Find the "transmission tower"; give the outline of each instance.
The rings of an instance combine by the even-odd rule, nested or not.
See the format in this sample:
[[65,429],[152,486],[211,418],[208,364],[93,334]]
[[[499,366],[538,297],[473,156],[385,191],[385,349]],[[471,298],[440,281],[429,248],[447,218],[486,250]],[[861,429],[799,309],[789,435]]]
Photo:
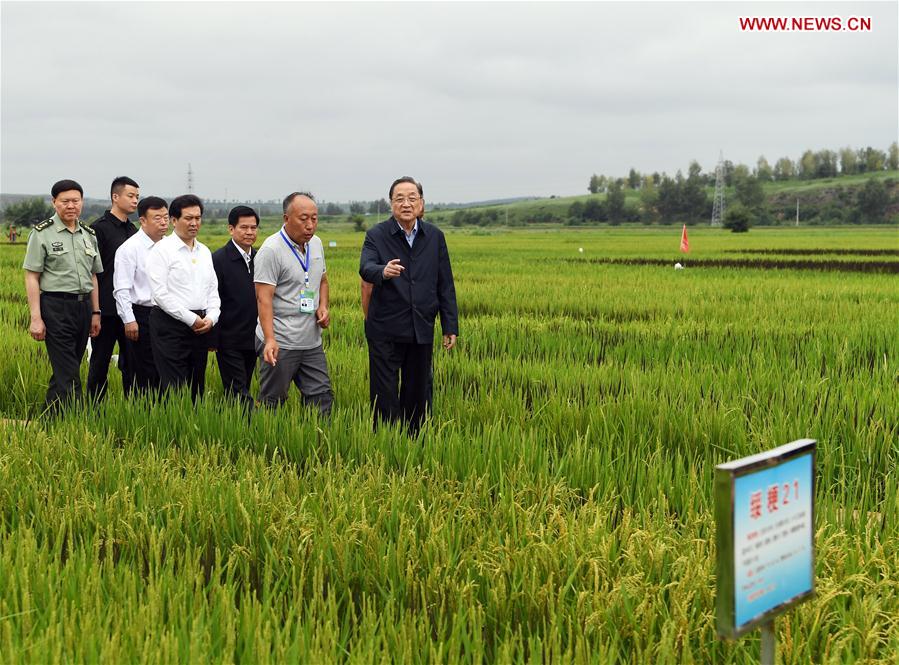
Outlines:
[[192,194],[193,190],[193,173],[191,164],[189,162],[187,173],[187,192]]
[[716,177],[715,190],[711,226],[721,226],[725,210],[725,185],[723,152],[719,152],[719,160],[716,167]]

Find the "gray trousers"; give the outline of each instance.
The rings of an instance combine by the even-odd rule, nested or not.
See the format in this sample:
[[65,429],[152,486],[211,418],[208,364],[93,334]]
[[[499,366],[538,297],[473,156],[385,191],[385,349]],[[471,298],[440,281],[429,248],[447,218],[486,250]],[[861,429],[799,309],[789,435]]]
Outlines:
[[301,393],[304,404],[316,406],[323,415],[329,415],[333,401],[333,395],[324,352],[322,346],[307,350],[279,349],[277,365],[273,366],[262,360],[262,343],[257,339],[257,354],[259,358],[260,374],[260,387],[258,399],[262,404],[272,407],[277,407],[286,400],[291,382],[295,382]]

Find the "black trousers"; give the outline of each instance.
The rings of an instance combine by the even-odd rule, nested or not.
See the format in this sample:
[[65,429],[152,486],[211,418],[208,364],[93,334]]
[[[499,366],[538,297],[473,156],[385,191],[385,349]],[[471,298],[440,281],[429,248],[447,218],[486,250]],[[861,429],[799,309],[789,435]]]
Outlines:
[[153,308],[148,306],[132,305],[135,320],[138,325],[138,341],[126,340],[126,346],[134,375],[133,388],[145,393],[151,389],[156,390],[160,389],[160,377],[155,362],[152,346],[152,332],[150,322],[150,314]]
[[417,434],[430,408],[432,397],[432,362],[433,344],[403,343],[369,339],[370,399],[373,407],[374,423],[376,428],[379,421],[405,423],[411,436]]
[[219,348],[216,353],[217,361],[225,394],[237,399],[248,408],[254,406],[254,400],[249,391],[257,357],[254,349],[245,350],[227,349]]
[[94,400],[102,400],[106,394],[109,364],[116,342],[119,347],[119,359],[118,366],[122,374],[123,391],[126,396],[130,394],[134,379],[134,374],[130,357],[126,347],[128,341],[124,333],[124,324],[116,314],[111,316],[102,316],[100,334],[91,340],[92,351],[90,359],[87,383],[87,392]]
[[40,295],[40,310],[46,329],[45,342],[52,370],[45,401],[46,405],[51,411],[82,396],[82,385],[80,377],[80,368],[90,331],[91,317],[91,302],[88,294],[80,302],[75,295],[70,298],[55,296],[46,293]]
[[150,314],[151,343],[153,355],[160,379],[160,387],[163,391],[189,384],[192,399],[202,396],[205,390],[205,374],[208,354],[209,334],[197,335],[189,326],[170,316],[158,307],[154,307]]

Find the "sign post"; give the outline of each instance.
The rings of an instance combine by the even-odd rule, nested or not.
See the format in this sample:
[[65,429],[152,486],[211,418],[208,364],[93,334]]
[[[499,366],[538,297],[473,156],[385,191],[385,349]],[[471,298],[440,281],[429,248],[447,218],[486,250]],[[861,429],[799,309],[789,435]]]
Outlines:
[[814,509],[816,440],[801,439],[769,451],[716,466],[715,473],[715,506],[717,529],[717,583],[716,610],[718,635],[732,640],[757,627],[761,627],[762,642],[761,659],[763,664],[774,663],[776,647],[773,618],[814,595]]

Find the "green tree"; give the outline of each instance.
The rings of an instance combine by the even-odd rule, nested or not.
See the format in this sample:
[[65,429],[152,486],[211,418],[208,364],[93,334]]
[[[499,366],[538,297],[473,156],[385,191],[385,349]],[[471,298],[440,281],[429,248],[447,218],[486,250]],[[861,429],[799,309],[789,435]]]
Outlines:
[[606,202],[591,197],[584,205],[583,212],[583,219],[596,222],[608,221],[608,215]]
[[28,227],[50,218],[55,213],[55,209],[38,196],[33,198],[24,200],[6,207],[3,212],[3,218],[7,223],[21,227]]
[[627,180],[628,187],[632,190],[637,190],[640,186],[641,178],[639,173],[634,168],[630,168]]
[[748,169],[735,175],[734,181],[735,187],[735,199],[746,208],[755,214],[763,208],[765,201],[765,197],[763,188],[759,179],[749,174]]
[[701,181],[702,173],[701,165],[695,160],[692,160],[688,167],[688,172],[687,179],[696,179]]
[[887,155],[883,151],[875,149],[871,147],[867,147],[864,152],[865,156],[866,170],[869,172],[876,172],[884,170],[887,160]]
[[857,208],[860,215],[858,221],[872,223],[878,223],[884,221],[886,211],[889,201],[889,196],[883,183],[879,179],[870,178],[857,194]]
[[325,208],[324,215],[342,215],[344,212],[342,208],[337,204],[329,201]]
[[366,210],[364,202],[358,201],[352,201],[349,208],[351,214],[364,214]]
[[732,182],[733,174],[735,169],[735,165],[729,160],[725,160],[723,164],[723,174],[726,187],[732,186]]
[[361,232],[366,231],[365,219],[363,215],[356,213],[358,214],[353,214],[348,217],[348,221],[353,224],[354,231]]
[[575,201],[569,206],[568,215],[570,218],[579,219],[583,220],[584,214],[584,204],[579,201]]
[[690,165],[687,178],[681,186],[681,208],[682,217],[688,221],[704,218],[709,216],[711,212],[707,196],[698,163],[694,162]]
[[891,170],[895,170],[899,169],[899,144],[895,140],[889,147],[888,164],[888,168]]
[[806,150],[801,157],[798,164],[798,174],[801,179],[809,179],[815,177],[817,163],[815,157],[815,153],[810,150]]
[[792,160],[786,157],[778,159],[774,167],[774,178],[778,181],[784,181],[795,177],[795,166]]
[[825,178],[837,176],[837,164],[838,158],[836,153],[830,150],[819,150],[815,155],[815,177],[820,178]]
[[371,202],[368,209],[368,213],[377,215],[388,212],[391,210],[390,206],[387,201],[383,198]]
[[856,173],[858,169],[858,157],[856,151],[849,147],[844,147],[839,151],[840,165],[840,171],[842,175],[852,175]]
[[659,197],[658,190],[651,177],[646,177],[643,182],[643,186],[640,193],[641,216],[646,223],[655,223],[658,219],[658,211],[657,206]]
[[600,190],[600,178],[597,174],[593,174],[590,179],[588,187],[588,191],[592,194],[597,194]]
[[760,156],[757,161],[756,172],[756,176],[760,181],[769,182],[773,179],[773,170],[767,160],[764,156]]
[[625,213],[625,196],[622,187],[622,183],[619,178],[610,185],[606,199],[606,204],[608,213],[608,217],[611,224],[618,224],[624,219]]
[[680,195],[681,193],[680,188],[677,182],[668,176],[664,174],[658,188],[657,210],[659,214],[660,220],[663,224],[669,224],[673,222],[678,215],[681,209]]
[[751,215],[749,211],[740,204],[734,204],[728,208],[723,220],[723,226],[735,233],[742,232],[748,232],[751,220]]

